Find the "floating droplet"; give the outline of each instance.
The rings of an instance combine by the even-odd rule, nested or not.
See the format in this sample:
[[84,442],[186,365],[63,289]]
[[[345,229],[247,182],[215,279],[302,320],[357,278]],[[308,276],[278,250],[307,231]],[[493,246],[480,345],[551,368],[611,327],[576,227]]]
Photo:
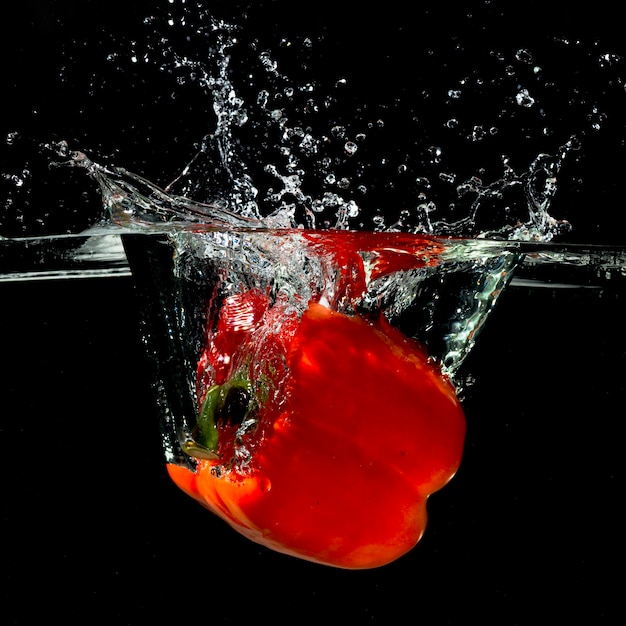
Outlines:
[[344,144],[344,150],[349,157],[353,155],[357,152],[358,148],[358,147],[355,142],[349,141]]
[[530,95],[529,91],[526,89],[521,89],[516,96],[516,101],[519,106],[526,108],[530,108],[535,104],[535,100]]
[[515,55],[516,60],[524,63],[531,64],[533,60],[532,54],[529,50],[525,49],[519,49]]

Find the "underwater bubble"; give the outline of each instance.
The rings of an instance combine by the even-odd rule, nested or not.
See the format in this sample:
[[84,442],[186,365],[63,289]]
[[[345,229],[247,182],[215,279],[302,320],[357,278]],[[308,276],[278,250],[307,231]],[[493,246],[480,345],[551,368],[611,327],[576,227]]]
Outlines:
[[299,145],[300,150],[308,155],[313,155],[317,153],[318,149],[318,143],[316,139],[310,134],[305,134],[302,140]]
[[471,135],[471,140],[475,142],[478,141],[482,140],[486,136],[486,132],[484,128],[480,125],[477,125],[473,127]]
[[267,106],[269,99],[269,91],[265,89],[261,89],[263,90],[260,90],[257,96],[257,104],[262,107],[260,108],[264,108]]
[[352,200],[347,203],[347,210],[348,208],[347,214],[349,218],[355,218],[359,215],[360,211],[359,207],[355,201]]
[[24,179],[19,176],[15,174],[3,174],[3,178],[8,181],[12,183],[15,187],[22,187],[24,184]]
[[592,129],[597,131],[601,130],[602,126],[607,119],[607,115],[599,110],[597,106],[593,106],[591,113],[587,114],[587,119],[590,123]]
[[385,221],[383,216],[377,215],[372,218],[375,228],[375,230],[383,230],[385,227]]
[[259,59],[263,67],[270,73],[275,73],[277,69],[278,65],[276,61],[272,58],[270,52],[265,51],[259,54]]

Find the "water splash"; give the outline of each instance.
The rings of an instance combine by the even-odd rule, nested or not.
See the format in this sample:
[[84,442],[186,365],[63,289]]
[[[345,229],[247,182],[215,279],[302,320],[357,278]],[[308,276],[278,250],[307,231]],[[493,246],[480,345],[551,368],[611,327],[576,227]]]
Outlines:
[[[133,170],[169,195],[203,205],[221,205],[245,218],[285,220],[296,226],[548,240],[573,232],[590,221],[582,208],[575,217],[567,204],[558,205],[559,198],[580,186],[577,170],[596,134],[606,133],[615,117],[610,103],[624,98],[623,57],[602,46],[586,51],[577,39],[557,38],[531,46],[505,45],[499,38],[477,47],[469,64],[462,46],[472,43],[471,34],[453,37],[451,42],[429,38],[411,41],[399,32],[384,61],[360,37],[361,22],[342,22],[340,12],[322,28],[313,20],[283,20],[276,30],[255,28],[261,10],[249,6],[233,19],[226,8],[183,2],[169,2],[143,17],[131,36],[124,28],[99,45],[86,78],[86,98],[100,105],[113,121],[111,137],[72,141],[72,149],[84,151],[112,172],[116,166]],[[13,229],[44,231],[51,215],[32,217],[37,208],[27,196],[42,174],[28,163],[4,169],[2,181],[8,191],[3,222],[24,220]],[[79,38],[70,42],[58,76],[64,87],[77,79],[72,63],[83,48]],[[106,94],[126,90],[131,82],[134,86],[117,114]],[[124,153],[114,143],[131,129],[136,150]],[[9,130],[5,146],[16,153],[24,131]],[[142,126],[140,119],[153,107],[157,116]],[[81,198],[71,197],[77,211],[87,203]],[[345,36],[331,42],[334,27]],[[152,154],[159,166],[145,166]],[[403,57],[407,71],[395,65]]]
[[[174,73],[182,84],[192,83],[204,93],[211,105],[214,116],[214,130],[203,137],[194,156],[163,189],[118,167],[96,166],[81,155],[73,161],[88,168],[103,189],[105,207],[117,222],[128,223],[125,216],[143,221],[150,202],[156,215],[161,212],[162,203],[219,221],[215,208],[251,220],[267,220],[270,225],[291,227],[387,230],[452,236],[533,240],[548,240],[569,230],[567,221],[554,219],[550,214],[561,166],[580,141],[573,136],[552,154],[538,154],[522,173],[515,172],[507,156],[501,157],[502,175],[489,183],[475,175],[459,183],[457,174],[445,168],[444,150],[435,144],[427,148],[427,163],[438,170],[436,186],[426,175],[414,179],[420,191],[404,199],[417,204],[396,211],[394,207],[365,211],[369,191],[363,181],[376,166],[365,148],[370,138],[385,129],[385,122],[358,115],[350,128],[328,112],[335,109],[349,80],[339,78],[333,87],[337,92],[320,91],[320,87],[310,80],[296,81],[284,70],[272,51],[248,44],[254,50],[256,66],[266,81],[250,71],[245,82],[237,84],[233,59],[241,48],[241,28],[204,14],[209,26],[201,32],[207,44],[205,57],[183,55],[170,44],[163,49],[161,69]],[[281,40],[280,51],[299,49],[309,53],[315,44],[309,38],[299,41]],[[454,200],[444,211],[438,198],[429,198],[435,185],[440,192],[442,184],[452,191]],[[407,155],[392,178],[404,179],[417,167]],[[448,89],[449,100],[462,100],[470,81],[464,78],[459,89]],[[483,126],[473,125],[472,142],[483,141]],[[518,50],[516,60],[528,64],[532,56],[528,50]],[[520,101],[519,91],[515,100],[518,106],[531,106],[529,98]],[[243,147],[242,135],[251,141]],[[253,168],[245,158],[255,158]],[[386,168],[387,157],[379,159]]]

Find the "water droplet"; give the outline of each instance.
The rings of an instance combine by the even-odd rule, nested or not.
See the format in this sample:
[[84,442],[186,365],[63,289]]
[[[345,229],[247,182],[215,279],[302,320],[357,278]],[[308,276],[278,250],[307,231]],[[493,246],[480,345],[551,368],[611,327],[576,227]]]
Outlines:
[[344,150],[347,155],[350,156],[354,155],[357,151],[358,147],[355,143],[351,141],[347,141],[344,145]]
[[436,146],[431,146],[428,148],[428,152],[431,158],[431,162],[434,163],[439,163],[441,160],[442,153],[442,149],[440,147]]
[[535,100],[530,95],[529,91],[526,89],[521,89],[516,96],[516,101],[518,105],[527,108],[531,108],[535,104]]
[[531,64],[533,60],[532,54],[529,50],[525,49],[519,49],[515,55],[516,60],[523,63]]
[[599,56],[598,63],[601,68],[609,67],[617,63],[622,60],[621,56],[614,54],[606,53]]

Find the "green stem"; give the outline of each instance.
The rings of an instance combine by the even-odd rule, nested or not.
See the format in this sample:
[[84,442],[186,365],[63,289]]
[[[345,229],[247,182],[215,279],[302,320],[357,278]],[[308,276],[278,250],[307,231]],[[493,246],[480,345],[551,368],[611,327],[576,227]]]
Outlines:
[[[197,422],[192,434],[192,438],[183,444],[188,455],[203,459],[218,459],[219,432],[218,425],[220,419],[234,423],[242,423],[249,415],[253,408],[254,404],[250,382],[244,369],[236,374],[224,384],[211,386],[207,393],[200,409]],[[243,390],[245,405],[239,403],[235,406],[232,399],[232,391]]]

